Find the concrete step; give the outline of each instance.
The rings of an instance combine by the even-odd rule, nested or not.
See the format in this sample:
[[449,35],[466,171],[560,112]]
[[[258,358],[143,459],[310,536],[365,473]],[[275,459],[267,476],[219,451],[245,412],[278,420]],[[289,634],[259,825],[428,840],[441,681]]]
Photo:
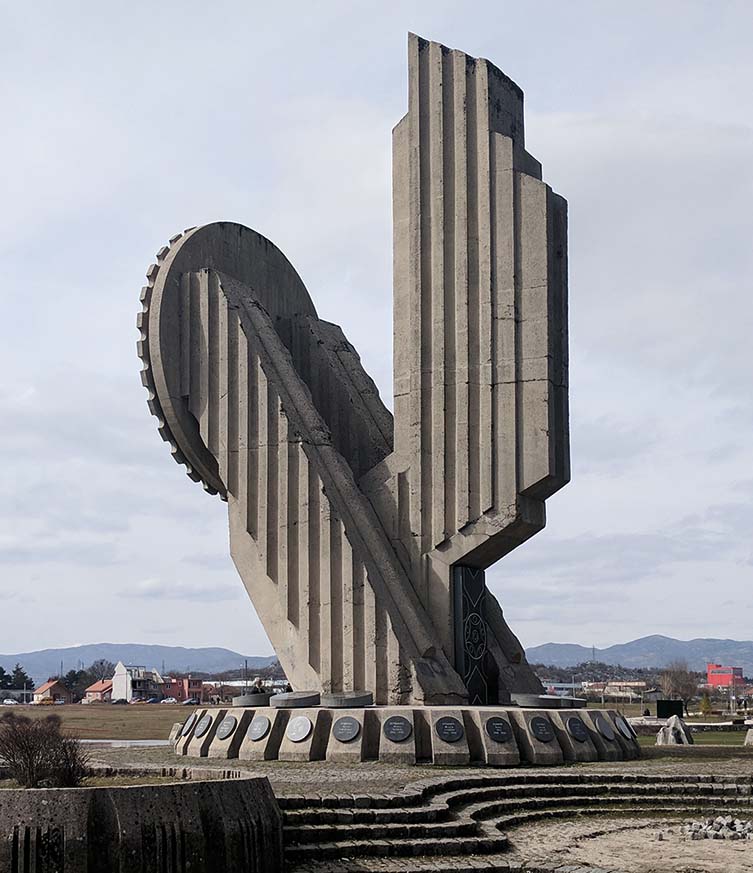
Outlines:
[[[622,806],[600,804],[592,806],[558,806],[554,809],[526,810],[505,816],[495,817],[492,825],[501,831],[506,832],[516,827],[537,821],[567,817],[602,816],[620,816],[643,817],[660,816],[664,818],[678,816],[685,817],[692,814],[705,816],[709,814],[709,806],[704,804],[697,805],[681,805],[669,803],[644,805],[627,809]],[[724,812],[741,814],[747,810],[735,807],[727,806]],[[492,822],[486,822],[488,827]]]
[[493,800],[481,800],[454,810],[457,816],[468,817],[480,821],[506,814],[511,810],[522,811],[532,811],[564,808],[579,809],[620,808],[624,806],[630,806],[640,810],[646,806],[665,803],[681,808],[695,807],[700,808],[712,808],[716,806],[733,806],[747,811],[753,804],[750,797],[715,795],[664,796],[660,799],[644,794],[620,795],[612,794],[606,797],[573,795],[557,797],[554,805],[551,798],[536,797],[523,799],[506,797]]
[[481,855],[504,851],[507,846],[507,838],[501,834],[494,836],[461,836],[445,838],[379,839],[370,839],[366,841],[344,840],[324,842],[300,843],[286,846],[285,852],[286,862],[290,865],[297,863],[335,859],[350,859],[364,856],[391,857],[466,855]]
[[402,808],[352,809],[311,809],[289,810],[283,813],[285,825],[299,827],[311,824],[364,824],[392,822],[402,823],[415,822],[432,822],[446,820],[451,816],[447,804],[430,802],[425,806]]
[[404,823],[394,822],[362,824],[334,824],[306,825],[299,827],[284,826],[284,841],[286,846],[307,843],[336,842],[345,840],[352,842],[379,839],[424,839],[429,840],[462,836],[475,836],[479,830],[479,824],[473,820],[461,821],[453,820],[441,823]]

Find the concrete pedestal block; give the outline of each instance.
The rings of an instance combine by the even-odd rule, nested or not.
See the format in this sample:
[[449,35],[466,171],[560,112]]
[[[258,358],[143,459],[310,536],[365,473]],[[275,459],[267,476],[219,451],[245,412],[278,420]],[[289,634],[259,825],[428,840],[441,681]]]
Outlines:
[[599,754],[599,760],[606,761],[616,761],[623,760],[623,753],[621,747],[615,738],[610,739],[608,731],[604,727],[604,723],[615,732],[611,722],[604,719],[604,711],[583,710],[580,714],[589,731],[591,739]]
[[[332,713],[332,723],[326,756],[328,761],[344,763],[356,763],[367,760],[376,760],[379,755],[379,737],[380,723],[375,710],[357,708],[340,710]],[[354,721],[359,725],[357,737],[349,739],[354,730]]]
[[637,740],[623,716],[614,710],[607,710],[604,716],[609,718],[615,733],[618,742],[622,749],[624,760],[633,760],[640,757],[640,747]]
[[238,756],[239,760],[260,761],[277,759],[279,750],[290,715],[290,710],[264,708],[259,710],[255,710],[240,745]]
[[400,764],[416,764],[416,729],[415,710],[408,708],[392,708],[386,707],[375,710],[379,723],[379,760]]
[[599,753],[592,740],[587,726],[580,717],[582,710],[562,710],[549,712],[549,716],[558,741],[563,753],[564,760],[568,762],[590,762],[599,760]]
[[462,711],[460,709],[444,708],[431,710],[429,716],[431,751],[431,760],[436,765],[444,766],[467,765],[470,761],[470,753]]
[[311,691],[305,692],[289,692],[272,695],[269,699],[269,705],[275,708],[304,708],[320,706],[320,693]]
[[174,748],[176,755],[187,755],[188,746],[192,739],[197,724],[200,719],[207,712],[206,708],[193,711],[187,716],[181,729],[181,733],[176,739]]
[[0,790],[0,870],[4,873],[62,873],[161,873],[180,870],[201,873],[283,873],[282,814],[266,777],[237,780],[190,781],[176,784],[102,788]]
[[214,758],[234,759],[238,757],[239,751],[247,729],[253,717],[254,710],[245,708],[234,708],[227,710],[223,720],[218,723],[217,730],[207,753],[207,757]]
[[526,708],[547,709],[562,709],[581,708],[586,706],[586,700],[581,698],[567,697],[558,695],[536,694],[525,694],[517,693],[512,695],[512,702],[518,706]]
[[549,717],[550,713],[540,710],[521,709],[507,711],[514,728],[521,760],[532,764],[548,766],[562,764],[564,760],[564,755]]
[[500,709],[485,708],[464,711],[464,720],[472,764],[476,762],[493,766],[517,766],[521,761],[514,730],[507,711]]
[[237,696],[232,698],[232,703],[233,707],[249,707],[256,709],[268,706],[271,698],[273,696],[271,692],[248,694]]
[[[278,759],[282,761],[293,761],[300,762],[325,760],[332,722],[332,713],[327,710],[310,708],[312,709],[297,709],[289,714],[289,718],[278,753]],[[308,729],[304,731],[307,721],[309,724]],[[303,738],[297,740],[298,735]]]
[[[214,710],[207,710],[197,721],[194,727],[192,736],[186,747],[184,754],[190,757],[206,757],[209,749],[214,739],[217,730],[227,711],[226,709],[218,709]],[[209,719],[208,727],[204,727]]]
[[320,705],[326,708],[361,708],[373,705],[373,694],[369,691],[345,691],[347,692],[321,694]]

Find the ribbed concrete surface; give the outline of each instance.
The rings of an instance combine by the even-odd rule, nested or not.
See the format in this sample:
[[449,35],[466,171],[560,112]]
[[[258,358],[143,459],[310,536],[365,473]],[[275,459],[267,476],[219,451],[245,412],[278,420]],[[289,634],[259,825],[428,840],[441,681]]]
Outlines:
[[264,777],[251,779],[113,788],[0,790],[0,870],[4,873],[90,873],[200,873],[279,873],[283,870],[281,813],[268,782]]

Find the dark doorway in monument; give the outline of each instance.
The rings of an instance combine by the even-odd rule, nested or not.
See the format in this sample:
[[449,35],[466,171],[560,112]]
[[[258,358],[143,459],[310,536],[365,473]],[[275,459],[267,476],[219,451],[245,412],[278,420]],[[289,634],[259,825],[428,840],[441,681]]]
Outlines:
[[453,565],[454,636],[455,640],[455,666],[468,691],[468,701],[470,705],[494,705],[499,703],[499,669],[487,646],[490,636],[487,621],[485,604],[487,591],[484,570],[461,565]]

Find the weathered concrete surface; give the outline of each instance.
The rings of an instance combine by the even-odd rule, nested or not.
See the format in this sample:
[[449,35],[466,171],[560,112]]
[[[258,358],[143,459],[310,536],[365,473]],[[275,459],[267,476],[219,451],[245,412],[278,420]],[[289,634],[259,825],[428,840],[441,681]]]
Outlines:
[[[549,717],[549,713],[542,710],[524,710],[508,710],[509,717],[515,732],[521,760],[535,765],[550,766],[561,764],[565,761],[564,755]],[[552,738],[544,742],[535,735],[533,728],[534,719],[542,719],[549,727]]]
[[[507,710],[497,710],[489,707],[483,710],[464,710],[464,718],[472,762],[477,762],[492,766],[518,766],[521,761],[514,730]],[[505,739],[492,737],[487,729],[488,719],[501,719],[507,726],[505,730]]]
[[[268,240],[248,228],[222,221],[174,236],[148,271],[139,321],[142,376],[161,434],[191,477],[227,500],[233,559],[292,685],[329,693],[369,690],[378,704],[461,705],[469,696],[459,672],[450,571],[457,562],[482,570],[545,526],[544,500],[569,479],[567,387],[567,204],[541,181],[541,165],[524,150],[522,91],[489,62],[409,37],[409,107],[393,134],[394,169],[395,421],[341,329],[320,319],[300,278],[283,254]],[[540,693],[542,689],[492,595],[485,606],[483,643],[495,702],[507,703],[511,693]]]
[[[159,873],[189,869],[194,873],[236,873],[241,870],[251,873],[277,873],[283,869],[282,816],[267,778],[112,788],[0,790],[0,871],[48,873],[121,873]],[[24,859],[33,859],[33,868]]]
[[668,719],[665,725],[661,728],[657,734],[656,745],[691,745],[695,743],[692,734],[683,719],[675,715]]
[[585,709],[579,713],[588,730],[591,741],[598,751],[599,760],[606,761],[621,761],[624,757],[622,749],[614,736],[609,737],[609,732],[604,730],[604,713],[600,711],[589,710]]
[[[580,717],[580,713],[576,710],[555,710],[548,713],[551,722],[566,762],[587,762],[599,760],[599,754],[591,738],[586,725]],[[578,725],[578,721],[582,727],[582,735]],[[578,720],[574,722],[570,720]]]

